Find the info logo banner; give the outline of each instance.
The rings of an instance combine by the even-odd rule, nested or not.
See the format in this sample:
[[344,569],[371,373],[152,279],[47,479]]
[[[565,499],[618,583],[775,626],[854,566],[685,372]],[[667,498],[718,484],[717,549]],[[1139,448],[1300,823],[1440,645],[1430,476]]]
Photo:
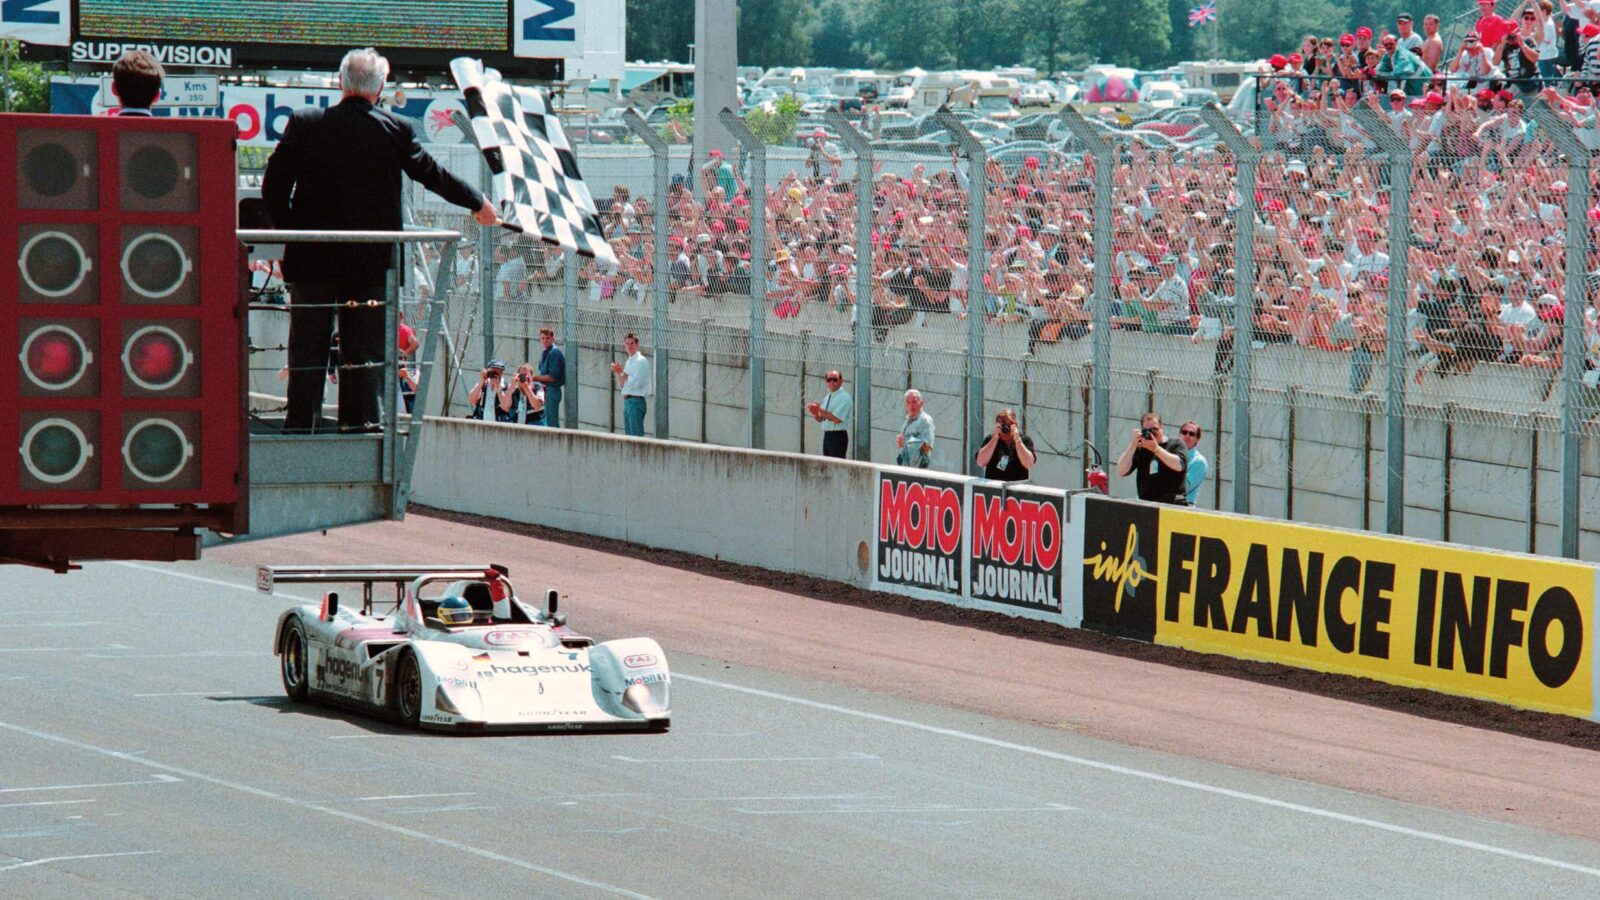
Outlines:
[[1083,553],[1081,576],[1084,628],[1145,641],[1155,641],[1160,564],[1160,508],[1152,505],[1126,503],[1090,496],[1085,498]]
[[962,598],[962,564],[964,545],[964,481],[916,474],[904,469],[879,469],[877,498],[873,579],[874,587],[892,585],[930,594],[945,600]]

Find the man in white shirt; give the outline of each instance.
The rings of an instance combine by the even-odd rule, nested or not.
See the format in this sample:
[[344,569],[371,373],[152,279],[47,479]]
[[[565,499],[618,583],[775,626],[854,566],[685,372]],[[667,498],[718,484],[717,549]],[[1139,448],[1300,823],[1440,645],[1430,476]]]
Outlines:
[[1509,302],[1502,307],[1498,323],[1490,323],[1491,332],[1502,338],[1502,350],[1497,362],[1514,363],[1519,359],[1518,343],[1525,340],[1535,330],[1538,320],[1536,308],[1528,302],[1526,289],[1520,285],[1509,291]]
[[822,452],[824,456],[843,459],[847,456],[849,436],[848,431],[853,402],[849,393],[842,389],[842,375],[837,369],[826,373],[827,393],[822,400],[809,403],[806,408],[808,414],[821,425],[823,436]]
[[647,398],[653,391],[653,370],[650,362],[640,351],[638,338],[630,332],[624,339],[624,346],[628,356],[625,363],[612,362],[611,366],[623,399],[625,434],[629,436],[644,437],[644,422],[647,409]]

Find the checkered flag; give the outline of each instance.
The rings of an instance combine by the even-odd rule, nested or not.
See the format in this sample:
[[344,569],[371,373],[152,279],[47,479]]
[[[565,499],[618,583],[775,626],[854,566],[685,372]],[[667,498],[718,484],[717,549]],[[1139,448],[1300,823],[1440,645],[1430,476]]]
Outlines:
[[493,172],[493,194],[506,226],[539,237],[544,241],[592,258],[609,267],[616,267],[616,259],[600,225],[595,205],[580,175],[575,156],[543,90],[505,84],[494,70],[485,70],[477,59],[459,58],[451,62],[451,71],[464,96],[474,138]]

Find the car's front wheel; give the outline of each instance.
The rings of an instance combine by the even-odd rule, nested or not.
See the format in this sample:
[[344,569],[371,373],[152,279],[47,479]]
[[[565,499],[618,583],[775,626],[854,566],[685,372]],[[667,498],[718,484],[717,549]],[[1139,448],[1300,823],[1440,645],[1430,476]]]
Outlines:
[[422,691],[420,667],[416,655],[409,649],[401,651],[394,678],[393,709],[397,719],[403,724],[409,727],[419,726],[422,702]]
[[298,620],[291,620],[285,629],[280,644],[280,669],[285,692],[289,699],[296,702],[304,702],[308,696],[308,647],[304,628]]

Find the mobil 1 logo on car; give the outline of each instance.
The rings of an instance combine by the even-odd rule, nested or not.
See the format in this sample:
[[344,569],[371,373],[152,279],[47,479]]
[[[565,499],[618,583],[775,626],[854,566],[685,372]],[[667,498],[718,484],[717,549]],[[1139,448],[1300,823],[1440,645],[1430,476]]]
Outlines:
[[970,560],[968,568],[968,595],[971,600],[1003,604],[1048,613],[1060,613],[1062,602],[1061,558],[1064,540],[1065,497],[1063,493],[1007,486],[1003,482],[975,482],[971,487],[971,509]]
[[964,481],[914,473],[910,469],[879,469],[874,536],[873,587],[911,594],[929,594],[946,602],[963,597],[961,574],[964,538],[963,515]]

